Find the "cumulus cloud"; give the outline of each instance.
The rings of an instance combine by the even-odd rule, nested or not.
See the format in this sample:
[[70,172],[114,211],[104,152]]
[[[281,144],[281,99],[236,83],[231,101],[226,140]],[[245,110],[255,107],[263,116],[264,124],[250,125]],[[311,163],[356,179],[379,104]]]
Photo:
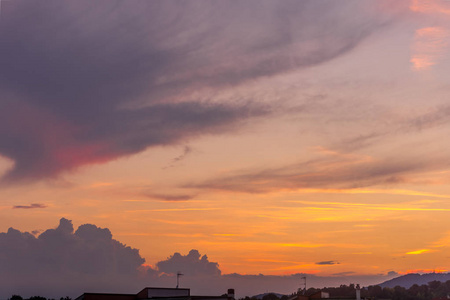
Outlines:
[[158,262],[156,266],[160,272],[172,274],[177,274],[175,273],[180,272],[186,275],[198,275],[217,276],[221,276],[221,271],[219,268],[218,263],[212,262],[209,261],[206,255],[201,256],[198,250],[193,249],[186,255],[182,255],[179,253],[175,253],[166,260]]
[[17,205],[13,206],[13,209],[31,209],[42,208],[46,208],[47,206],[43,204],[35,203],[28,205]]
[[138,250],[127,246],[112,238],[111,232],[107,229],[103,229],[91,224],[80,225],[75,232],[71,221],[61,218],[58,228],[46,230],[37,237],[30,233],[24,232],[11,228],[5,233],[0,233],[0,275],[2,279],[2,289],[11,293],[25,293],[40,292],[46,295],[50,293],[80,293],[83,289],[94,289],[105,288],[106,284],[118,284],[118,288],[128,284],[132,284],[132,280],[138,278],[138,269],[145,261],[139,254]]
[[309,274],[296,274],[283,276],[261,275],[222,274],[218,262],[211,262],[206,255],[201,255],[198,250],[192,250],[186,255],[175,253],[166,259],[157,263],[155,268],[143,264],[145,260],[139,255],[139,251],[113,239],[110,230],[90,224],[81,225],[75,230],[72,221],[62,218],[57,228],[45,230],[38,236],[11,228],[0,234],[0,296],[5,299],[15,293],[26,297],[37,295],[55,298],[63,296],[77,297],[85,292],[118,293],[136,293],[146,286],[165,287],[175,287],[177,271],[185,275],[180,279],[180,287],[190,287],[192,294],[200,294],[219,295],[224,293],[231,287],[236,289],[238,297],[255,295],[269,290],[284,293],[290,293],[297,290],[301,277],[308,276],[309,285],[317,287],[331,286],[356,282],[363,284],[372,284],[390,279],[398,273],[391,272],[387,275],[359,276],[351,276],[352,272],[342,273],[342,277],[333,276],[325,277]]
[[131,4],[123,0],[53,0],[43,1],[16,0],[2,3],[0,74],[0,153],[14,161],[14,167],[4,176],[4,181],[36,180],[55,176],[83,165],[106,162],[124,156],[134,154],[152,146],[176,144],[199,135],[220,133],[238,128],[247,120],[269,114],[271,109],[249,100],[251,96],[219,102],[215,97],[220,91],[246,81],[323,63],[351,51],[365,38],[391,21],[389,14],[376,14],[380,1],[349,1],[344,3],[314,1],[198,1],[136,1]]

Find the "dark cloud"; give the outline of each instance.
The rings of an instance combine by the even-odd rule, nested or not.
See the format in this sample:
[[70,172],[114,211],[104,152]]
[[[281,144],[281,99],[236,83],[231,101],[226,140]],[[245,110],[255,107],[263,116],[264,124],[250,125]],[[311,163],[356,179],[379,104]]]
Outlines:
[[103,0],[96,1],[84,0],[16,0],[3,2],[0,33],[0,153],[14,161],[14,166],[3,179],[8,182],[54,177],[63,172],[88,164],[100,163],[139,152],[151,146],[175,144],[203,134],[215,134],[239,128],[243,121],[270,113],[270,109],[243,98],[219,104],[213,97],[223,89],[247,81],[325,62],[350,51],[366,37],[392,20],[388,14],[377,14],[376,9],[382,1],[323,2],[314,0],[302,1],[166,1],[145,1]]
[[46,230],[37,237],[29,233],[10,228],[7,232],[0,233],[0,296],[5,299],[13,294],[19,294],[26,297],[37,295],[55,298],[63,296],[77,297],[85,292],[120,293],[135,293],[147,286],[175,287],[177,271],[184,274],[180,281],[180,287],[190,287],[192,294],[200,294],[219,295],[225,293],[228,288],[235,287],[238,297],[253,295],[269,290],[288,294],[297,290],[301,277],[307,276],[309,284],[316,287],[333,286],[355,282],[362,284],[372,284],[391,279],[397,273],[391,272],[387,275],[353,276],[351,272],[342,273],[341,277],[337,274],[333,276],[323,277],[311,274],[296,274],[283,276],[230,274],[222,275],[218,263],[209,261],[206,255],[202,255],[196,250],[192,250],[186,255],[175,253],[167,259],[157,263],[155,268],[143,264],[144,260],[139,254],[138,250],[125,245],[114,239],[109,229],[86,224],[80,226],[75,230],[70,220],[62,218],[58,227]]
[[339,262],[335,261],[322,261],[320,262],[316,262],[317,265],[331,265],[340,264]]
[[71,221],[61,218],[58,228],[46,230],[37,237],[29,233],[10,228],[6,233],[0,233],[0,276],[3,280],[2,287],[9,292],[16,292],[27,293],[38,290],[47,295],[53,290],[59,293],[71,293],[75,290],[79,292],[81,288],[93,288],[98,291],[97,283],[101,288],[109,281],[123,287],[124,284],[131,284],[130,280],[138,278],[138,269],[144,261],[137,250],[127,246],[113,239],[111,233],[107,228],[103,229],[90,224],[81,225],[75,232]]
[[158,262],[156,265],[159,271],[164,273],[173,274],[180,272],[184,274],[189,276],[196,275],[219,276],[222,274],[217,263],[209,261],[206,255],[201,256],[198,250],[192,250],[186,255],[182,255],[179,253],[175,253],[166,260]]
[[147,196],[154,199],[165,201],[187,201],[192,199],[196,196],[195,195],[185,194],[154,194],[150,193],[148,194],[144,194]]
[[354,274],[355,274],[355,272],[349,271],[347,272],[342,272],[331,274],[334,276],[348,276]]
[[35,203],[34,203],[30,205],[19,205],[13,206],[13,209],[31,209],[42,208],[46,208],[47,206],[43,204]]

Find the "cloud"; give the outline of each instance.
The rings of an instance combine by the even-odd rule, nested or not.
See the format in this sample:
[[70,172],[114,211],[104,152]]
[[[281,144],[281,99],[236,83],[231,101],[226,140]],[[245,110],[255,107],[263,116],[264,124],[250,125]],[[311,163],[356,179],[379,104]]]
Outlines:
[[75,230],[72,221],[62,218],[57,228],[46,230],[37,237],[30,233],[9,228],[7,232],[0,233],[0,296],[5,299],[15,293],[26,297],[38,295],[54,298],[65,296],[76,297],[85,292],[116,293],[136,293],[145,286],[166,287],[175,286],[177,271],[185,274],[180,280],[180,287],[191,287],[191,294],[221,295],[230,287],[235,287],[238,297],[250,296],[269,290],[288,294],[297,290],[301,277],[308,276],[309,285],[314,287],[333,286],[355,282],[362,284],[371,284],[384,281],[389,277],[398,274],[390,272],[388,276],[384,275],[356,276],[349,272],[327,277],[310,274],[297,274],[281,276],[271,275],[262,275],[222,274],[218,263],[210,261],[206,255],[201,255],[198,250],[192,250],[186,255],[175,253],[166,259],[155,264],[155,268],[145,264],[137,249],[132,248],[112,238],[110,230],[106,228],[100,228],[92,224],[81,225]]
[[316,262],[317,265],[331,265],[340,264],[339,262],[335,261],[322,261],[320,262]]
[[449,37],[449,33],[446,29],[439,27],[427,27],[416,30],[414,45],[412,47],[412,55],[410,61],[413,65],[413,69],[418,71],[427,70],[445,59],[445,55],[448,51],[450,46],[448,42]]
[[206,255],[201,256],[198,250],[191,250],[188,254],[183,256],[179,253],[175,253],[166,260],[158,262],[156,265],[159,271],[164,273],[173,274],[180,272],[184,274],[189,276],[196,275],[219,276],[221,275],[221,271],[219,268],[218,263],[212,262],[209,261]]
[[182,154],[179,156],[175,158],[174,158],[172,162],[174,163],[178,162],[183,159],[189,154],[193,151],[192,150],[189,146],[185,146]]
[[342,140],[334,146],[345,151],[352,152],[373,146],[378,144],[385,143],[384,139],[397,138],[399,136],[404,136],[412,133],[417,134],[428,131],[447,125],[450,121],[450,106],[446,103],[439,103],[425,109],[415,110],[414,109],[408,110],[403,109],[399,112],[392,111],[388,112],[377,112],[377,120],[387,120],[382,123],[376,122],[374,130],[358,134],[354,136]]
[[195,195],[185,194],[144,194],[147,196],[151,198],[152,198],[164,201],[187,201],[192,199],[196,196]]
[[58,227],[54,229],[48,229],[36,237],[32,234],[11,228],[5,233],[0,233],[0,277],[3,278],[2,289],[9,293],[18,292],[23,293],[40,292],[46,295],[51,294],[58,297],[58,293],[79,293],[83,288],[97,290],[111,284],[117,284],[117,288],[123,287],[128,284],[133,285],[132,280],[138,278],[138,269],[145,261],[139,254],[138,250],[127,246],[113,239],[110,231],[90,224],[81,225],[75,232],[71,221],[62,218]]
[[169,165],[163,168],[164,169],[170,168],[175,166],[175,164],[181,161],[187,157],[185,156],[187,156],[192,152],[192,148],[188,146],[185,146],[182,154],[176,157],[171,161]]
[[393,20],[392,14],[377,13],[380,1],[325,3],[314,1],[199,1],[136,1],[131,4],[122,0],[69,0],[29,1],[17,0],[2,3],[0,91],[0,153],[14,161],[14,166],[4,177],[5,182],[31,181],[54,177],[83,165],[102,163],[139,152],[153,146],[178,144],[200,135],[221,133],[238,129],[245,121],[270,114],[272,109],[252,101],[252,95],[223,100],[217,98],[221,91],[249,81],[327,62],[352,50],[365,38]]
[[13,209],[31,209],[42,208],[46,208],[47,206],[43,204],[35,203],[34,203],[30,205],[19,205],[13,206]]
[[350,275],[355,274],[355,272],[349,271],[347,272],[342,272],[331,274],[334,276],[346,276]]
[[417,158],[413,153],[404,154],[402,158],[387,157],[378,159],[368,156],[346,153],[333,152],[332,155],[324,155],[318,158],[303,162],[286,165],[275,168],[248,170],[231,172],[226,175],[198,183],[189,183],[184,186],[194,188],[239,191],[249,193],[263,193],[280,190],[293,190],[309,188],[330,189],[348,189],[382,185],[392,185],[411,181],[415,179],[420,180],[420,176],[427,172],[444,169],[450,164],[449,158],[437,155]]
[[394,271],[389,271],[387,275],[390,276],[397,276],[400,274]]
[[411,251],[404,254],[411,255],[417,255],[433,251],[429,249],[421,249],[419,250]]

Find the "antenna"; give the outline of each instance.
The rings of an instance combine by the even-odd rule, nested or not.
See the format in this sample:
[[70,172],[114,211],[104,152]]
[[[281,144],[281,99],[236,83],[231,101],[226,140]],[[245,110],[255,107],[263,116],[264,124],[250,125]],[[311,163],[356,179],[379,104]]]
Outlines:
[[304,288],[303,291],[303,295],[305,295],[306,291],[306,277],[302,277],[301,279],[303,280],[303,284]]
[[178,290],[179,286],[179,277],[185,275],[179,272],[177,272],[177,283],[176,287]]

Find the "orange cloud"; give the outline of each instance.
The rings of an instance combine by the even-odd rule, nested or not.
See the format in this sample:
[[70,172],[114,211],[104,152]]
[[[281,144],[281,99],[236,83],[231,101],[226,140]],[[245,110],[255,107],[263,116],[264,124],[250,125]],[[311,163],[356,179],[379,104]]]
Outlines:
[[416,255],[421,254],[432,251],[429,249],[419,249],[421,250],[412,251],[405,253],[408,255]]
[[125,212],[174,212],[193,211],[202,211],[219,210],[224,208],[168,208],[166,209],[151,209],[133,210],[128,210]]
[[411,51],[412,53],[410,60],[413,66],[413,69],[419,71],[428,69],[439,63],[443,56],[446,54],[449,47],[449,38],[450,36],[449,31],[441,27],[426,27],[416,30],[416,31]]
[[433,247],[446,247],[450,246],[450,232],[448,232],[445,236],[440,239],[433,244]]
[[448,1],[430,0],[413,0],[410,6],[410,10],[415,12],[428,14],[435,13],[450,14],[450,5]]
[[[450,211],[450,208],[441,208],[443,207],[435,208],[428,208],[421,206],[414,206],[410,203],[399,204],[395,205],[381,205],[366,203],[356,203],[334,202],[325,202],[303,201],[290,201],[288,202],[307,204],[326,206],[331,206],[329,207],[334,209],[343,208],[350,208],[370,210],[375,210],[398,211]],[[311,209],[313,207],[307,207],[307,209]],[[318,206],[317,209],[321,209]]]
[[391,194],[398,195],[419,196],[423,196],[441,198],[450,198],[450,195],[444,195],[440,194],[423,192],[411,190],[395,189],[317,189],[307,188],[305,189],[300,189],[294,192],[301,193],[315,193],[348,194]]

